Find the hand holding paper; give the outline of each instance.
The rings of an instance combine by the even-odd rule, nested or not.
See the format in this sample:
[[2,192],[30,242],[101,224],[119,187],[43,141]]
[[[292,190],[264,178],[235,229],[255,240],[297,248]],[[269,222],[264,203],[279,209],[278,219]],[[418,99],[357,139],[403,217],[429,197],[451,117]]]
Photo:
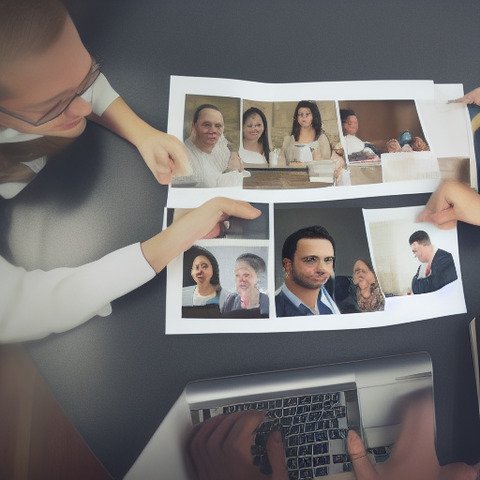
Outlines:
[[472,189],[467,185],[454,181],[445,181],[439,187],[431,196],[425,208],[418,217],[416,221],[430,222],[441,229],[450,229],[455,227],[458,220],[475,225],[480,225],[480,196]]
[[178,219],[167,229],[141,244],[143,253],[148,262],[157,273],[161,271],[169,261],[192,246],[195,241],[202,238],[215,236],[215,232],[219,230],[219,224],[230,216],[248,219],[253,219],[259,216],[261,212],[246,202],[234,200],[229,198],[219,197],[209,200],[199,207],[190,211]]
[[480,106],[480,87],[479,87],[461,97],[450,102],[448,103],[460,103],[471,104],[475,104]]

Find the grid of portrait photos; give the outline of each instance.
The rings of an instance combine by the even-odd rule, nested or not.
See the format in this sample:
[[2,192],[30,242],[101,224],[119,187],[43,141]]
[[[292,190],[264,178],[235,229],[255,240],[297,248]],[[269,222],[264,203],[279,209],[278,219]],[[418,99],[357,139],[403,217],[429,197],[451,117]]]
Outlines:
[[[213,197],[224,196],[249,202],[262,212],[254,221],[231,217],[222,222],[217,237],[200,240],[167,266],[166,333],[277,332],[366,328],[416,321],[466,312],[456,230],[443,230],[416,220],[425,205],[386,207],[380,199],[432,193],[443,179],[455,179],[476,188],[476,166],[469,115],[466,106],[450,101],[463,95],[462,84],[437,85],[430,81],[378,81],[293,84],[266,84],[236,80],[184,77],[171,77],[168,131],[184,141],[191,158],[185,174],[175,178],[169,190],[164,226]],[[331,264],[313,286],[307,269],[290,260],[287,253],[294,232],[317,230],[327,231],[325,258],[332,258]],[[322,282],[319,302],[312,314],[285,307],[280,301],[286,285],[316,287]],[[322,314],[320,297],[329,304],[329,314]],[[377,199],[369,209],[359,199]],[[311,139],[301,136],[312,131]]]

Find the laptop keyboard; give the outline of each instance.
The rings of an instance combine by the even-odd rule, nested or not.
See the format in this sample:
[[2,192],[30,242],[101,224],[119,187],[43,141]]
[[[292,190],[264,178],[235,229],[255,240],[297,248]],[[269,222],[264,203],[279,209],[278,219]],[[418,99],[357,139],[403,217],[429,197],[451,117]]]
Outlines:
[[348,432],[345,397],[344,392],[334,392],[323,394],[305,395],[275,400],[275,407],[267,412],[265,419],[258,427],[252,451],[254,462],[267,474],[270,470],[266,453],[266,441],[271,430],[280,430],[284,439],[287,467],[290,479],[309,479],[352,470],[346,449],[346,439]]
[[[229,414],[244,410],[259,410],[267,412],[264,419],[256,430],[254,443],[251,448],[255,463],[265,475],[271,472],[266,451],[266,444],[269,434],[275,430],[281,431],[284,442],[287,466],[290,480],[311,479],[324,477],[328,475],[352,471],[352,466],[346,449],[346,440],[349,429],[360,430],[360,419],[356,389],[351,390],[310,394],[257,401],[231,404],[212,409],[203,409],[200,416],[203,420],[221,414]],[[384,461],[388,456],[387,449],[379,448],[374,452],[380,461]]]

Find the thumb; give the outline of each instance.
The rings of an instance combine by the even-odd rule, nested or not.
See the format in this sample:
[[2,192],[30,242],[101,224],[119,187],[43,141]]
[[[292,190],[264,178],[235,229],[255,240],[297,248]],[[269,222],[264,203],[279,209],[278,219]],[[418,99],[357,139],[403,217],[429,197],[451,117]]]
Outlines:
[[374,468],[368,459],[366,450],[362,440],[358,434],[351,429],[348,433],[347,442],[347,447],[357,480],[379,480],[379,475]]
[[277,430],[272,432],[269,436],[266,446],[267,454],[272,471],[271,480],[288,480],[284,447],[281,432]]
[[435,212],[426,207],[418,216],[416,219],[417,222],[429,222],[434,224],[437,228],[444,229],[451,229],[455,227],[457,222],[456,211],[451,207]]
[[433,221],[431,219],[434,213],[434,211],[427,207],[425,207],[417,217],[416,220],[416,222],[429,222]]
[[436,226],[440,229],[452,229],[456,227],[457,222],[457,218],[456,213],[453,208],[448,208],[437,212],[431,215],[430,221]]

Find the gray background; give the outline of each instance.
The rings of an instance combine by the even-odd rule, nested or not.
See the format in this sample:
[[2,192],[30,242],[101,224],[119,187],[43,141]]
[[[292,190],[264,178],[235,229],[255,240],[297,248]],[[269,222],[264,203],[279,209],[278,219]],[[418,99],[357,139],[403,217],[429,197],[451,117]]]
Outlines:
[[279,204],[275,206],[274,222],[275,234],[274,240],[275,248],[275,288],[279,288],[284,280],[284,272],[282,264],[282,247],[285,240],[289,235],[298,230],[313,225],[320,225],[325,227],[335,242],[335,275],[352,276],[354,263],[360,258],[371,262],[362,210],[353,206],[340,208],[330,208],[330,202],[305,204]]
[[[480,3],[476,0],[438,1],[272,0],[233,2],[222,0],[135,0],[67,0],[67,4],[89,49],[106,59],[104,70],[114,87],[142,117],[160,129],[167,129],[169,75],[224,77],[269,82],[324,81],[378,79],[431,79],[438,83],[464,83],[466,91],[480,85],[480,65],[478,61]],[[479,282],[480,228],[459,225],[462,270],[469,314],[371,330],[265,334],[164,336],[165,274],[114,303],[111,317],[93,320],[70,332],[28,344],[29,351],[64,410],[100,460],[115,478],[123,478],[189,380],[356,359],[423,350],[429,352],[433,360],[438,442],[437,447],[441,463],[479,460],[479,423],[467,324],[480,310]],[[27,268],[47,268],[85,263],[124,245],[147,238],[160,230],[167,189],[158,185],[133,147],[98,126],[90,125],[83,137],[49,165],[17,199],[1,203],[1,253]],[[428,196],[355,200],[355,206],[379,207],[422,204]],[[8,246],[8,232],[16,241],[14,247]]]

